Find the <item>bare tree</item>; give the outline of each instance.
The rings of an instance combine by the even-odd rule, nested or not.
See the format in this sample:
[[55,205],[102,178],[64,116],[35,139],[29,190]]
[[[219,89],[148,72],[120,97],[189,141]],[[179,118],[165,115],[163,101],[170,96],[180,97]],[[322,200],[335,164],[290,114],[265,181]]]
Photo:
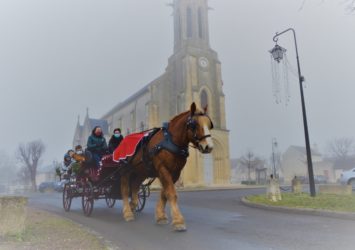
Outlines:
[[8,184],[16,178],[16,166],[14,160],[6,152],[2,151],[0,151],[0,160],[1,158],[0,165],[0,173],[1,171],[0,179],[0,183]]
[[254,154],[250,149],[247,153],[240,158],[240,164],[248,169],[248,183],[252,182],[251,181],[251,171],[256,169],[258,166],[263,165],[264,161],[260,158],[254,155]]
[[328,141],[327,147],[327,151],[330,156],[335,159],[340,160],[346,160],[349,156],[350,154],[354,153],[354,138],[343,137],[341,138],[336,138],[329,142]]
[[[346,12],[351,13],[355,13],[355,0],[338,0],[340,4],[344,6],[346,11]],[[301,5],[299,9],[300,11],[304,8],[305,4],[307,1],[308,0],[303,0]],[[323,3],[327,1],[325,0],[319,0],[319,3]]]
[[23,184],[27,186],[28,185],[32,182],[31,181],[30,173],[27,167],[26,166],[22,166],[17,173],[18,180]]
[[26,178],[26,170],[30,179],[32,187],[32,190],[36,191],[37,189],[36,179],[37,169],[40,160],[45,150],[45,146],[41,140],[36,140],[30,142],[26,144],[20,144],[17,150],[17,157],[19,161],[23,164],[25,169],[26,169],[23,174]]
[[354,13],[355,11],[355,0],[343,0],[341,3],[345,5],[346,12],[347,10],[350,13]]

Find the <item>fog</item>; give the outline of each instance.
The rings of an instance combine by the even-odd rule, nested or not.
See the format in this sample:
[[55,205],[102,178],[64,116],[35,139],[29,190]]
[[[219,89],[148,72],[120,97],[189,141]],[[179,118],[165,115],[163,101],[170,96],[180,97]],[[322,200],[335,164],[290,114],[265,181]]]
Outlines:
[[[0,150],[12,156],[19,143],[41,138],[47,147],[43,164],[50,164],[54,159],[61,160],[65,150],[71,146],[78,114],[83,119],[88,106],[90,117],[98,118],[164,72],[168,58],[173,52],[173,20],[166,0],[108,0],[102,1],[84,0],[0,0],[0,95],[1,139]],[[305,95],[311,144],[316,144],[322,152],[328,141],[336,137],[353,137],[355,126],[354,106],[355,78],[354,72],[355,58],[355,15],[348,14],[340,1],[306,1],[302,9],[303,0],[210,0],[209,4],[213,9],[209,14],[211,47],[218,53],[222,66],[223,87],[226,97],[227,127],[230,131],[230,157],[238,157],[249,149],[267,158],[271,151],[271,141],[273,137],[277,138],[279,150],[283,151],[290,145],[304,145],[304,137],[298,79],[291,74],[289,79],[291,99],[288,105],[276,104],[273,98],[269,50],[275,45],[272,39],[274,33],[293,26],[297,33],[302,74],[306,77]],[[279,44],[287,49],[288,60],[295,68],[296,64],[292,34],[286,34],[279,38]]]

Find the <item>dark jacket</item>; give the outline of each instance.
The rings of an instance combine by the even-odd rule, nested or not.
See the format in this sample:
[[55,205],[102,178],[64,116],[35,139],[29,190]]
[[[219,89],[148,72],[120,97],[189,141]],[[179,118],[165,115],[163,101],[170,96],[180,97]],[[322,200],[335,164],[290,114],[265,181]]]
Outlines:
[[111,153],[115,152],[114,151],[119,145],[123,139],[123,137],[121,134],[118,138],[113,135],[112,136],[109,141],[109,152]]
[[93,134],[89,136],[87,143],[87,148],[90,152],[103,155],[104,154],[106,153],[108,149],[107,145],[106,140],[103,136],[99,136],[99,137]]

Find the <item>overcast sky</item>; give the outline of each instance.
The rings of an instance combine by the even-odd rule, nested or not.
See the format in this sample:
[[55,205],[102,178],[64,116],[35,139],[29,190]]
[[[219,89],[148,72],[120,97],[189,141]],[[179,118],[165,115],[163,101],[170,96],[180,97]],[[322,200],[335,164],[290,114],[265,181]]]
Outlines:
[[[163,73],[173,49],[173,24],[171,8],[166,6],[167,0],[0,0],[0,113],[1,123],[0,136],[1,140],[0,149],[12,155],[19,143],[41,138],[47,147],[44,164],[50,164],[54,159],[61,160],[64,153],[71,145],[78,114],[83,121],[87,106],[91,117],[98,118],[120,102]],[[311,144],[316,143],[320,150],[324,150],[327,142],[336,137],[355,137],[355,29],[355,15],[347,14],[341,0],[308,0],[300,12],[303,0],[210,0],[209,4],[213,9],[209,14],[211,47],[217,52],[222,63],[222,74],[226,99],[227,125],[230,132],[230,156],[238,157],[249,149],[267,158],[271,151],[271,139],[277,138],[281,152],[291,145],[304,145],[304,139],[299,88],[296,78],[291,74],[289,79],[291,98],[289,105],[276,104],[272,95],[271,65],[268,50],[274,46],[272,39],[275,32],[291,27],[296,28],[302,73],[306,79],[305,95]],[[279,39],[279,44],[287,49],[288,61],[296,67],[293,40],[290,32]]]

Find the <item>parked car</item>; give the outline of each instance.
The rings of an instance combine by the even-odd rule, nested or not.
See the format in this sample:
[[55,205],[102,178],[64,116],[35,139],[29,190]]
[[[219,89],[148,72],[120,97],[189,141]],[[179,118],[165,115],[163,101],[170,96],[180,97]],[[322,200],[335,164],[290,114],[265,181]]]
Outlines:
[[352,185],[352,188],[355,189],[355,168],[352,169],[347,171],[342,172],[340,179],[340,182],[344,185],[348,185],[346,184]]
[[[327,180],[326,176],[320,175],[314,175],[314,183],[317,184],[326,184],[328,180]],[[300,181],[302,184],[309,184],[309,177],[307,176],[298,176],[300,177],[297,177]]]
[[6,186],[2,184],[0,184],[0,193],[5,193],[6,191]]
[[55,189],[55,182],[43,182],[39,185],[38,189],[41,193],[50,191],[54,191]]
[[58,192],[62,192],[64,188],[64,185],[69,181],[65,180],[60,180],[62,181],[56,182],[55,181],[54,190]]
[[327,182],[327,177],[323,175],[315,175],[314,178],[315,184],[326,184]]

